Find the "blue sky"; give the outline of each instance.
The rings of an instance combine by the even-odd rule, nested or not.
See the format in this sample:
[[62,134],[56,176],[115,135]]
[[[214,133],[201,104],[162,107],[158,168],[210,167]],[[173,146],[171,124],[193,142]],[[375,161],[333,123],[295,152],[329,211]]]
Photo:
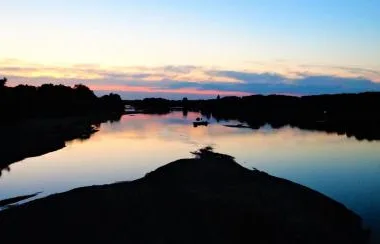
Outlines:
[[[212,95],[219,91],[234,92],[238,95],[257,93],[278,93],[303,94],[349,92],[380,90],[380,1],[374,0],[326,0],[218,1],[208,0],[178,1],[160,0],[100,1],[93,0],[71,1],[28,1],[14,0],[0,3],[1,15],[0,75],[9,77],[11,86],[21,83],[39,84],[46,81],[68,84],[82,82],[98,90],[125,92],[129,96],[143,96],[175,94],[207,94],[206,89]],[[279,77],[277,86],[273,87],[273,77]]]

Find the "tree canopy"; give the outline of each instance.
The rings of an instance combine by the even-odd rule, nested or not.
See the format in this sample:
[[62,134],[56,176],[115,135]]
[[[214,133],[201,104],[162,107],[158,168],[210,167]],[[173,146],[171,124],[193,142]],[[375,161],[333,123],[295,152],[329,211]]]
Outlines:
[[4,78],[0,79],[0,87],[4,87],[7,81],[7,78],[6,77],[2,77]]

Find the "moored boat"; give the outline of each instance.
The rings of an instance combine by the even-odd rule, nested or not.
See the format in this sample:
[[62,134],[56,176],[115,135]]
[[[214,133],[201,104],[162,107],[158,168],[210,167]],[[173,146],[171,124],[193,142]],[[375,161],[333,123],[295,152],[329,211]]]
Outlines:
[[200,126],[208,126],[209,122],[208,121],[204,121],[203,119],[198,117],[196,120],[196,121],[193,122],[193,126],[195,127]]

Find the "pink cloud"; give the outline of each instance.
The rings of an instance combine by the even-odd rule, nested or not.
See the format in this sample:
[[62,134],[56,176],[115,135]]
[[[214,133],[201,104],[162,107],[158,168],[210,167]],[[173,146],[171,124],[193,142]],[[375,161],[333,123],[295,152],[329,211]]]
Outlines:
[[124,92],[135,92],[158,93],[170,93],[183,94],[206,95],[211,95],[232,96],[243,96],[252,95],[252,93],[247,92],[231,91],[209,90],[201,90],[193,88],[166,89],[160,88],[140,86],[115,85],[89,85],[90,88],[96,91],[104,91],[115,92],[119,91]]

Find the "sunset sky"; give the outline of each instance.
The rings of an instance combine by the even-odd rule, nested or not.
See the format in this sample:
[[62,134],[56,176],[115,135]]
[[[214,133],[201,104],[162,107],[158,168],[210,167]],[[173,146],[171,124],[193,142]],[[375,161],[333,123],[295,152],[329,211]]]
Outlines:
[[301,95],[310,94],[373,91],[380,91],[380,1],[376,0],[224,0],[128,0],[66,0],[46,1],[13,0],[0,2],[0,76],[7,76],[11,86],[23,83],[34,85],[49,83],[73,85],[80,82],[101,93],[116,92],[126,98],[159,97],[179,98],[185,96],[191,98],[224,95],[268,94],[272,93]]

